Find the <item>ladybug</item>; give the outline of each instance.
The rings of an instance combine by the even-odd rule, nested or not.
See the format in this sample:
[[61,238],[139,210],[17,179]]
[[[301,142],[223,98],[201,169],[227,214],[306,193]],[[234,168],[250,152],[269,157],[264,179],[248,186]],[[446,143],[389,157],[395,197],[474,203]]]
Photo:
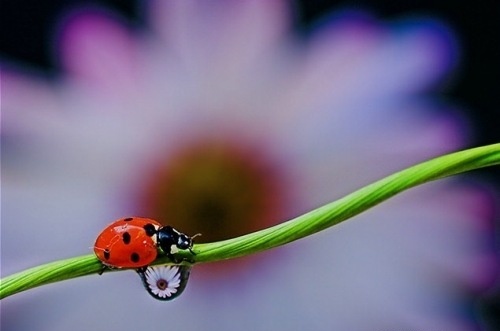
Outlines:
[[114,222],[104,229],[98,236],[94,245],[94,252],[105,268],[107,267],[116,268],[129,268],[144,269],[156,259],[159,247],[172,261],[177,262],[174,255],[180,249],[188,249],[193,255],[195,254],[192,249],[194,236],[190,237],[178,231],[170,226],[163,226],[158,222],[152,219],[137,217],[121,218]]

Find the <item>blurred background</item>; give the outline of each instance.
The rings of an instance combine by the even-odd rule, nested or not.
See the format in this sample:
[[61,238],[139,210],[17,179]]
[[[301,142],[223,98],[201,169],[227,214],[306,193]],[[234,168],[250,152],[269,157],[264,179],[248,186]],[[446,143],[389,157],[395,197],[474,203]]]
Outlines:
[[[450,25],[458,39],[461,53],[460,64],[454,75],[453,79],[447,82],[440,91],[442,96],[452,98],[456,102],[464,105],[464,111],[477,129],[475,135],[478,145],[500,141],[500,134],[496,125],[499,114],[498,82],[500,75],[500,66],[497,59],[500,52],[499,37],[500,23],[498,19],[500,12],[500,5],[495,0],[482,0],[472,3],[465,1],[407,1],[399,3],[392,1],[353,1],[313,0],[311,1],[293,1],[295,20],[295,27],[299,32],[309,27],[313,22],[334,10],[341,8],[356,8],[366,10],[383,19],[397,18],[401,15],[427,15],[437,18]],[[53,61],[51,45],[53,41],[53,32],[60,18],[66,11],[86,2],[76,1],[53,1],[46,3],[24,0],[22,1],[3,1],[2,6],[3,18],[1,23],[2,29],[2,53],[3,57],[19,60],[36,66],[48,72],[58,71],[57,64]],[[102,4],[126,17],[139,27],[145,24],[141,11],[140,1],[103,1],[90,1],[93,4]],[[493,176],[496,171],[490,171]]]
[[[241,44],[229,38],[218,40],[206,26],[222,29],[209,13],[213,4],[194,9],[164,8],[153,2],[127,1],[22,1],[5,1],[1,3],[2,125],[2,277],[34,265],[90,252],[94,234],[114,219],[132,214],[167,220],[186,233],[203,233],[202,242],[225,239],[277,223],[332,200],[393,171],[447,151],[500,142],[500,3],[492,0],[475,1],[293,1],[261,13],[262,8],[236,8],[244,23],[228,20],[236,32],[247,24],[263,25],[261,30],[251,28]],[[477,171],[397,198],[368,215],[292,245],[244,259],[197,267],[184,295],[172,303],[151,302],[132,272],[87,277],[37,289],[4,300],[1,304],[2,330],[65,330],[157,328],[212,329],[261,329],[426,330],[495,330],[500,324],[500,287],[498,279],[499,216],[498,203],[499,172],[497,167]],[[140,43],[131,46],[118,28],[82,11],[83,6],[126,27]],[[79,54],[79,48],[100,54],[96,62]],[[106,40],[116,40],[117,53],[106,54]],[[351,66],[344,62],[360,52],[368,54]],[[192,12],[207,21],[181,21]],[[214,17],[223,21],[230,14],[219,8]],[[326,53],[344,50],[331,64]],[[244,67],[261,63],[264,73]],[[153,110],[145,115],[132,112],[142,107]],[[215,45],[225,50],[219,64]],[[344,108],[333,116],[324,109]],[[173,110],[167,115],[159,115],[163,106]],[[264,15],[262,22],[246,12]],[[139,48],[122,58],[123,50]],[[228,83],[210,86],[218,78]],[[222,105],[237,115],[216,109]],[[166,138],[167,142],[151,147],[152,143]],[[404,108],[411,114],[402,115],[396,110]],[[339,71],[342,77],[328,84]],[[34,110],[39,105],[49,116]],[[133,71],[138,62],[144,72]],[[278,112],[290,108],[290,116]],[[281,34],[294,36],[291,42]],[[111,68],[116,55],[117,69]],[[329,89],[340,91],[329,96]]]

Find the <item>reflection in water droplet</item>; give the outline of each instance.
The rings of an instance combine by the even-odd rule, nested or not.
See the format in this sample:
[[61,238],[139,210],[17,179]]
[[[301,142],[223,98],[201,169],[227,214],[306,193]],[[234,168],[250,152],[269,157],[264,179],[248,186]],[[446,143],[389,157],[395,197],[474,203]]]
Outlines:
[[138,273],[147,292],[156,299],[164,301],[169,301],[174,299],[183,293],[188,281],[191,267],[183,265],[162,265],[158,266],[149,266],[143,271],[138,269]]

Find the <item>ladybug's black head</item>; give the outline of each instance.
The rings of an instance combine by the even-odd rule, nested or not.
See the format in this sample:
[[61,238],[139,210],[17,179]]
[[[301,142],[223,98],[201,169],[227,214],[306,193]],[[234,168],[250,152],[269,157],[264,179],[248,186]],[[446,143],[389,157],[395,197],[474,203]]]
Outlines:
[[176,246],[180,249],[191,249],[193,245],[193,241],[192,238],[184,234],[180,233],[179,234],[177,240]]
[[193,243],[193,239],[200,234],[191,237],[178,231],[170,226],[165,226],[158,229],[157,236],[157,243],[160,247],[167,255],[172,254],[172,246],[175,246],[179,249],[183,250],[187,249],[193,254],[195,253],[192,251]]

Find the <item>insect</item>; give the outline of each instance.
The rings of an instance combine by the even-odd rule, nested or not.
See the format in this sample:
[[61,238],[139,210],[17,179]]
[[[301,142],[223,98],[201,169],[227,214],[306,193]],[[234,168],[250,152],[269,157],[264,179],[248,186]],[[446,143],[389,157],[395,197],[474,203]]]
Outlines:
[[190,237],[178,231],[170,226],[163,226],[158,222],[152,219],[137,217],[129,217],[120,219],[112,223],[101,232],[97,238],[94,247],[95,254],[102,263],[104,268],[129,268],[144,269],[156,259],[158,252],[158,247],[173,261],[178,263],[174,256],[180,249],[187,249],[194,255],[192,248],[193,244],[193,238],[197,236]]
[[189,250],[194,256],[195,254],[192,249],[193,243],[193,239],[202,234],[197,234],[191,237],[178,231],[170,226],[163,226],[158,229],[157,234],[157,243],[162,250],[172,261],[177,262],[181,262],[176,260],[173,254],[177,253],[179,249],[185,250]]
[[185,290],[190,273],[191,266],[181,265],[160,265],[158,266],[149,266],[143,269],[139,269],[138,273],[147,292],[156,299],[164,301],[169,301],[174,299],[180,295]]

